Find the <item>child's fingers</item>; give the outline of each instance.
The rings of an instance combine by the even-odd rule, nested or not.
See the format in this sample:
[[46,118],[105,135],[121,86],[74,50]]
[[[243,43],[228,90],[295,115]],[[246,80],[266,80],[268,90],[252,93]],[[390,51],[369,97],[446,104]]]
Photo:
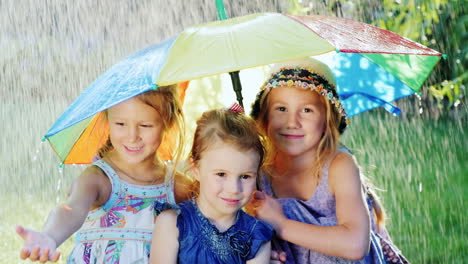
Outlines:
[[279,253],[279,257],[278,259],[282,262],[286,262],[287,258],[287,256],[286,252],[282,251],[280,252]]
[[264,200],[266,197],[264,192],[260,191],[255,191],[254,194],[254,199],[257,200]]
[[17,225],[15,229],[17,234],[24,240],[26,240],[26,231],[22,226],[18,225]]
[[52,255],[51,262],[57,262],[59,260],[60,256],[60,252],[57,252],[57,250],[53,256]]
[[42,263],[46,263],[49,259],[49,257],[50,249],[47,248],[43,250],[40,256],[39,261]]
[[273,260],[278,260],[278,252],[276,250],[272,250],[271,253],[270,259]]
[[20,251],[20,258],[23,260],[27,259],[30,255],[30,251],[28,249],[24,248]]
[[39,258],[40,248],[37,246],[35,246],[31,251],[30,256],[29,254],[29,259],[32,261],[37,261]]

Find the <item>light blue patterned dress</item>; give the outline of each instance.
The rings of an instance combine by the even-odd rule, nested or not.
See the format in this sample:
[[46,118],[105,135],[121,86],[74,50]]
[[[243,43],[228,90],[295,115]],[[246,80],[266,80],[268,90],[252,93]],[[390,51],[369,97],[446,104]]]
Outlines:
[[[282,206],[285,216],[290,219],[305,223],[323,226],[334,226],[338,224],[336,214],[336,208],[335,197],[330,193],[328,183],[328,175],[329,161],[325,165],[321,175],[320,182],[311,198],[305,201],[293,198],[279,198],[278,201]],[[356,261],[325,255],[291,243],[275,238],[272,241],[272,249],[285,251],[287,255],[287,264],[298,263],[296,264],[317,263],[325,264],[332,263],[374,263],[376,264],[385,263],[379,239],[372,231],[371,234],[371,246],[369,254],[362,260]],[[261,185],[261,189],[271,196],[274,196],[269,182],[266,176],[262,174]],[[341,148],[338,151],[348,152]]]
[[112,168],[102,160],[97,160],[93,164],[99,167],[110,179],[112,186],[112,191],[108,201],[101,207],[90,211],[83,225],[75,236],[75,245],[66,263],[94,264],[99,263],[113,264],[122,263],[148,263],[151,245],[152,234],[156,213],[154,209],[156,202],[166,203],[175,205],[173,183],[154,185],[134,185],[121,180]]

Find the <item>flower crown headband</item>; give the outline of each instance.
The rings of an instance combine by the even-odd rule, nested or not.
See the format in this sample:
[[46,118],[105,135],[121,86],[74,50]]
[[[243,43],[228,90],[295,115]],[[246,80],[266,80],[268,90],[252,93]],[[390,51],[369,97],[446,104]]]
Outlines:
[[346,118],[347,114],[343,106],[340,101],[334,85],[332,84],[326,79],[320,75],[308,69],[303,68],[297,67],[289,68],[283,67],[269,79],[263,87],[263,90],[270,90],[271,88],[275,88],[279,86],[294,86],[299,87],[313,91],[315,91],[319,94],[327,99],[335,106],[336,110],[340,113],[342,117]]

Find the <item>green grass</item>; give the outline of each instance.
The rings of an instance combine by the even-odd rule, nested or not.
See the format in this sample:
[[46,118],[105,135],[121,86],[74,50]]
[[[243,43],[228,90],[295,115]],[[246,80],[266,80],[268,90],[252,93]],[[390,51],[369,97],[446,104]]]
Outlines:
[[[467,250],[466,211],[465,207],[468,169],[467,165],[468,155],[467,137],[463,125],[467,125],[467,120],[451,119],[428,120],[415,116],[405,120],[378,112],[370,112],[354,118],[342,141],[353,150],[362,170],[374,184],[383,190],[379,192],[388,213],[388,229],[395,243],[399,247],[412,263],[461,263],[468,255]],[[1,194],[0,221],[0,232],[1,240],[0,263],[31,263],[27,261],[20,261],[18,255],[22,242],[13,229],[18,223],[34,229],[41,228],[50,209],[65,198],[68,187],[81,168],[66,166],[64,172],[60,173],[58,169],[58,160],[47,145],[38,143],[41,136],[67,101],[53,109],[51,105],[31,102],[26,110],[13,112],[8,109],[15,109],[15,103],[3,104],[1,115],[5,128],[10,127],[15,129],[5,129],[1,145],[0,190]],[[65,256],[71,251],[72,243],[70,238],[60,249]],[[27,113],[33,111],[46,113],[40,121]],[[19,145],[17,140],[19,132],[27,136]],[[21,118],[21,127],[17,122]],[[60,263],[66,263],[63,257]],[[14,114],[16,118],[10,118]]]
[[461,263],[468,255],[467,250],[466,211],[465,206],[468,169],[466,161],[468,148],[466,133],[463,128],[467,120],[424,120],[417,116],[404,120],[388,115],[377,113],[370,113],[354,118],[342,141],[354,151],[362,170],[371,182],[383,190],[378,193],[382,199],[388,215],[387,226],[395,243],[413,263]]

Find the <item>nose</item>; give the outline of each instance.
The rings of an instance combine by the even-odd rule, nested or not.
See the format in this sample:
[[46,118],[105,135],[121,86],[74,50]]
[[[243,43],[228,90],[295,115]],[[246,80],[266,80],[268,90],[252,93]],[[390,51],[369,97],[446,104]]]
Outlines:
[[299,128],[300,126],[300,118],[298,113],[291,111],[292,112],[288,112],[287,121],[287,127],[288,129],[292,129]]
[[129,141],[132,142],[136,142],[139,138],[139,130],[137,126],[129,126],[127,136]]
[[228,179],[226,183],[225,188],[228,193],[233,193],[235,194],[241,192],[242,188],[241,182],[239,178],[237,177],[230,177],[230,179]]

